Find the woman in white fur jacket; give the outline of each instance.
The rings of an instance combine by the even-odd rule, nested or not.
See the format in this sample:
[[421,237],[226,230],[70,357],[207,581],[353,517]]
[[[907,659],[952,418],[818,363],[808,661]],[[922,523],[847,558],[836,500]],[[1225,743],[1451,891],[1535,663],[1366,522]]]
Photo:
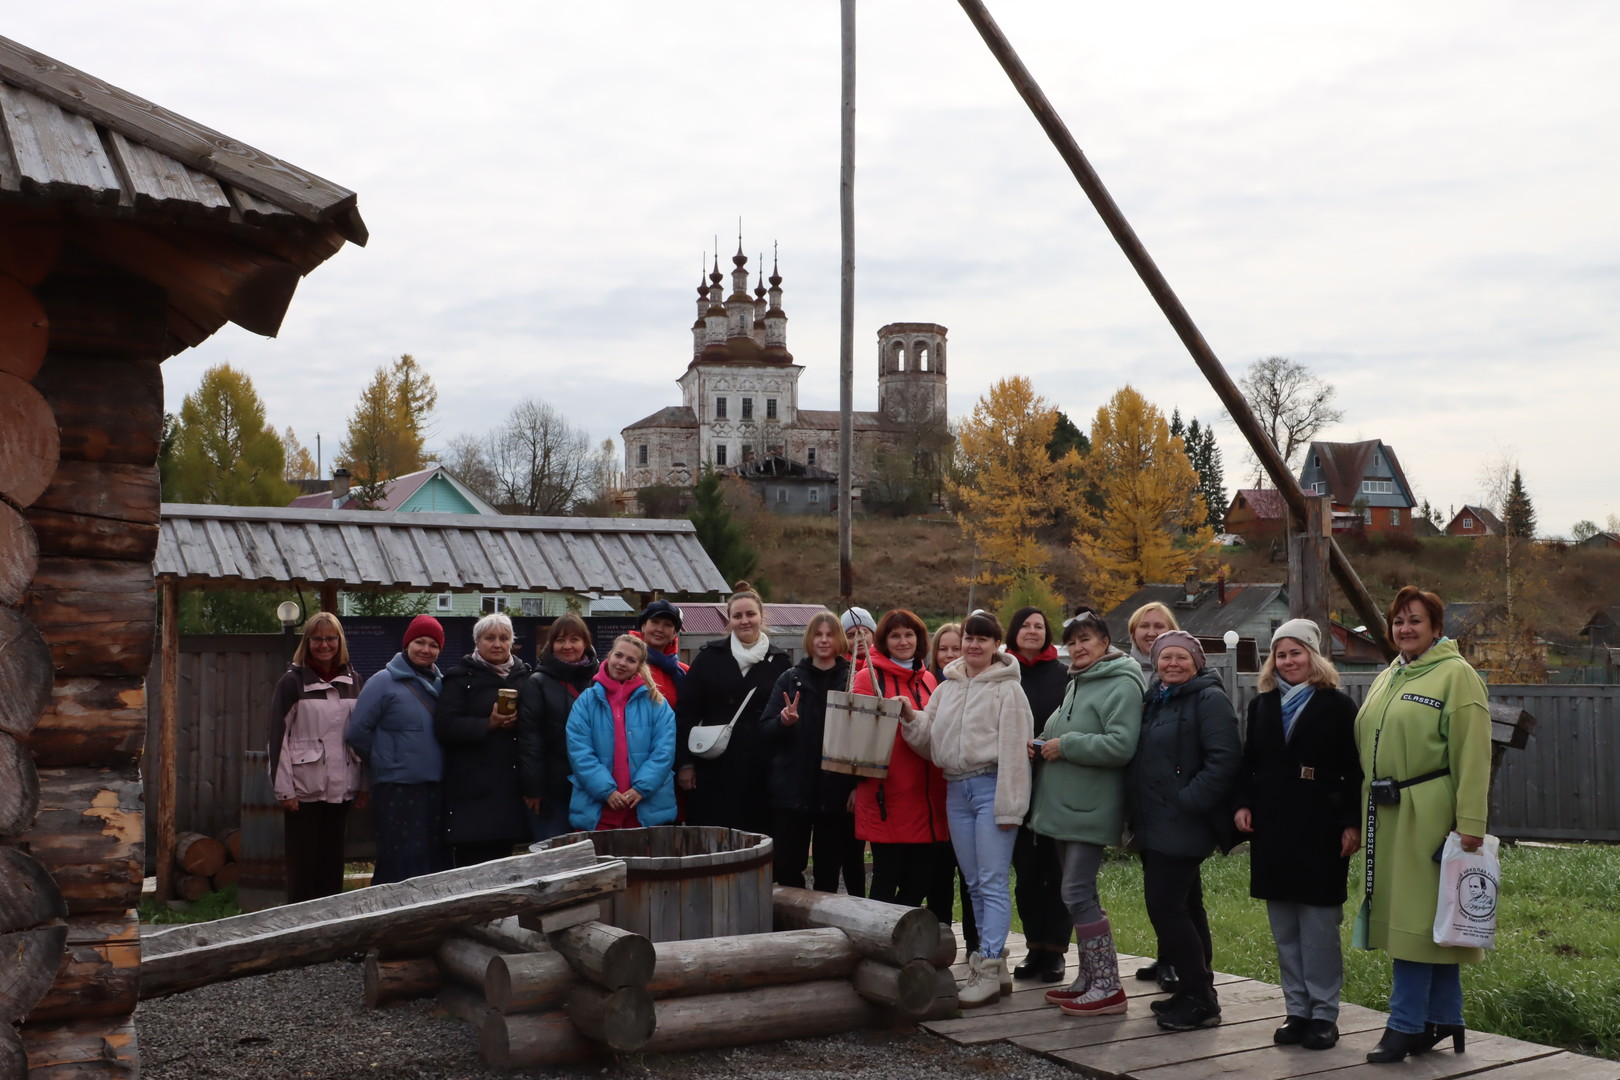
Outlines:
[[1028,810],[1032,780],[1026,747],[1033,720],[1016,661],[997,650],[1004,635],[998,618],[981,610],[963,623],[963,656],[946,667],[945,678],[920,714],[902,702],[903,735],[912,747],[941,768],[947,781],[947,815],[953,847],[968,884],[981,945],[969,960],[969,973],[958,992],[963,1008],[989,1003],[1012,988],[1003,955],[1012,912],[1009,890],[1010,867],[1018,829]]

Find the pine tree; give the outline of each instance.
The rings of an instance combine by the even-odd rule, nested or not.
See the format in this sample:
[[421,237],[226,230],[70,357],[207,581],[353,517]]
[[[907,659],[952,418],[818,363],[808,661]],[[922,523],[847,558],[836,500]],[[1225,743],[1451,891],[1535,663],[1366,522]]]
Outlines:
[[1199,480],[1179,439],[1175,438],[1161,413],[1127,385],[1096,413],[1091,432],[1091,451],[1085,462],[1086,474],[1101,494],[1105,509],[1099,514],[1089,514],[1074,547],[1093,570],[1093,596],[1105,606],[1118,601],[1143,583],[1181,580],[1211,544],[1214,532],[1207,523],[1208,510],[1198,490]]
[[748,539],[742,524],[735,519],[730,508],[726,503],[720,477],[711,467],[706,466],[693,490],[694,505],[688,516],[693,523],[699,542],[726,580],[733,583],[752,576],[758,565],[759,555]]
[[1503,504],[1503,523],[1508,535],[1520,538],[1533,538],[1535,534],[1536,518],[1534,507],[1524,487],[1519,470],[1515,467],[1508,493]]
[[[1224,474],[1221,451],[1216,443],[1212,426],[1201,426],[1199,420],[1195,418],[1187,425],[1184,441],[1189,461],[1199,478],[1198,489],[1205,502],[1207,524],[1216,531],[1222,531],[1228,499],[1224,486]],[[1173,435],[1175,427],[1173,416],[1171,428]]]

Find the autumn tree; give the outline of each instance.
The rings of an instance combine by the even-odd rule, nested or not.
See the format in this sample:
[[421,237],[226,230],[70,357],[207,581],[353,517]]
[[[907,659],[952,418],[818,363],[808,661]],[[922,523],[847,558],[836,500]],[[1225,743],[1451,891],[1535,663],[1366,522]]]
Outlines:
[[439,457],[440,464],[481,498],[492,505],[500,502],[500,484],[489,456],[487,437],[472,433],[462,433],[452,437]]
[[285,428],[280,437],[283,448],[284,460],[284,479],[290,482],[320,478],[318,465],[306,446],[298,439],[293,428],[289,425]]
[[166,501],[236,505],[286,506],[296,495],[296,490],[283,479],[284,458],[281,440],[266,418],[265,409],[247,374],[223,363],[205,371],[198,389],[184,398],[178,419],[169,434],[167,467],[160,467]]
[[1586,540],[1598,534],[1600,530],[1597,524],[1589,519],[1584,519],[1575,523],[1572,529],[1572,538],[1578,543]]
[[1079,492],[1072,479],[1080,468],[1081,457],[1072,447],[1055,460],[1047,452],[1059,419],[1058,410],[1035,392],[1029,379],[1017,375],[995,383],[959,427],[957,457],[960,472],[951,492],[962,528],[975,541],[979,570],[973,583],[991,585],[1000,595],[1019,583],[1053,585],[1045,570],[1052,558],[1036,531],[1073,513]]
[[381,497],[385,481],[423,469],[427,463],[425,441],[438,394],[431,379],[410,354],[404,354],[391,366],[378,366],[349,419],[347,432],[339,450],[337,463],[351,471],[354,499],[362,506],[372,506]]
[[[1237,386],[1266,434],[1289,468],[1293,469],[1295,460],[1323,428],[1342,419],[1344,413],[1333,404],[1337,390],[1302,364],[1284,357],[1274,356],[1256,360],[1237,381]],[[1266,472],[1255,458],[1255,486],[1265,486]]]
[[1163,414],[1127,385],[1098,410],[1091,429],[1091,450],[1084,461],[1087,478],[1100,493],[1105,508],[1102,513],[1089,513],[1075,542],[1076,552],[1091,566],[1094,598],[1106,608],[1146,583],[1180,581],[1213,541],[1213,530],[1207,525],[1207,507],[1198,491],[1199,477],[1190,464],[1182,440],[1172,434]]

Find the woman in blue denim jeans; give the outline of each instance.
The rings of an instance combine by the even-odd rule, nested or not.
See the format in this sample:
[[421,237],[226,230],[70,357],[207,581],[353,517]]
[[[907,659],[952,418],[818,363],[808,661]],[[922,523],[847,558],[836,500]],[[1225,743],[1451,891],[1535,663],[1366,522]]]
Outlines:
[[968,884],[980,936],[979,949],[969,958],[969,974],[959,988],[959,1002],[964,1008],[988,1003],[1011,989],[1004,954],[1012,913],[1009,886],[1011,862],[1019,826],[1027,813],[1030,793],[1030,766],[1026,748],[1033,716],[1022,688],[1018,663],[997,648],[1005,635],[995,615],[980,611],[963,622],[963,656],[945,667],[945,678],[921,713],[902,702],[903,734],[910,746],[940,767],[946,778],[947,815],[955,854]]

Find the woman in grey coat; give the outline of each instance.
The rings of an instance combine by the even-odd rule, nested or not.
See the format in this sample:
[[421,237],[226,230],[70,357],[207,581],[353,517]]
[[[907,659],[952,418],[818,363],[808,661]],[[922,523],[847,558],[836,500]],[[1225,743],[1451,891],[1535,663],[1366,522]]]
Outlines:
[[1194,636],[1176,629],[1157,636],[1151,653],[1159,682],[1148,691],[1137,753],[1127,771],[1127,806],[1144,868],[1144,899],[1159,942],[1161,962],[1175,967],[1180,990],[1159,1008],[1159,1026],[1168,1030],[1187,1030],[1218,1025],[1221,1013],[1212,983],[1212,943],[1202,898],[1201,865],[1220,841],[1217,826],[1231,825],[1230,794],[1242,760],[1236,715],[1215,674],[1206,668],[1203,650]]

